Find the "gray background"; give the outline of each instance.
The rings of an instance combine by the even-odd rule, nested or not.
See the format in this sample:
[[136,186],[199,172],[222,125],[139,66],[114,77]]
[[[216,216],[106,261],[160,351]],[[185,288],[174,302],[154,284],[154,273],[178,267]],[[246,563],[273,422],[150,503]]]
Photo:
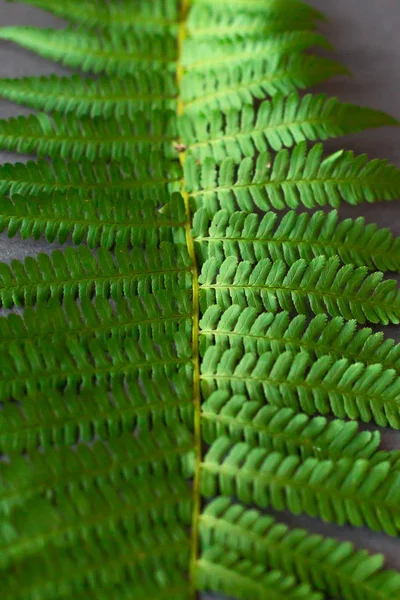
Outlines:
[[[399,42],[400,20],[400,3],[396,0],[310,0],[311,4],[328,15],[328,22],[321,25],[321,31],[326,34],[335,47],[338,59],[346,64],[353,74],[351,78],[341,77],[319,86],[318,90],[339,96],[341,100],[362,104],[388,112],[400,120],[400,46]],[[382,551],[388,556],[388,566],[400,569],[400,541],[362,529],[339,528],[306,518],[296,518],[285,514],[279,516],[286,521],[306,526],[313,530],[350,540],[373,551]],[[0,77],[14,77],[53,73],[66,74],[70,72],[9,43],[0,41]],[[395,128],[387,128],[346,137],[345,146],[358,152],[367,152],[371,157],[386,158],[400,166],[400,132]],[[42,27],[61,26],[61,21],[29,6],[6,3],[0,0],[0,25],[21,24],[36,25]],[[363,213],[370,222],[376,222],[382,226],[390,226],[393,231],[400,235],[400,206],[396,201],[354,208],[343,206],[340,213],[344,216],[356,216]],[[11,243],[4,235],[0,237],[0,259],[22,258],[48,248],[47,243],[24,243],[16,237]],[[0,99],[0,119],[30,112]],[[387,448],[400,448],[400,433],[384,431],[384,442]],[[14,161],[16,157],[8,153],[0,153],[0,162]],[[341,140],[328,144],[332,149],[343,147],[345,143]],[[400,340],[400,332],[387,328],[388,332]]]

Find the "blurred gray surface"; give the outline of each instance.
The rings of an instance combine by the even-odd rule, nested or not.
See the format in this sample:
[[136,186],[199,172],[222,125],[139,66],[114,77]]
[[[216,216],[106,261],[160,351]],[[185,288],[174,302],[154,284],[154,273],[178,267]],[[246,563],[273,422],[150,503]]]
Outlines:
[[[328,22],[321,25],[321,29],[335,46],[338,58],[350,68],[353,77],[338,78],[317,88],[322,91],[339,96],[341,100],[367,105],[388,112],[400,120],[400,46],[398,42],[400,26],[400,4],[398,0],[310,0],[310,3],[328,15]],[[349,539],[370,550],[384,552],[387,556],[389,566],[400,569],[400,542],[364,529],[340,528],[306,518],[296,518],[288,514],[278,515],[289,523],[295,523],[318,532],[334,535],[342,539]],[[66,74],[68,71],[9,43],[0,41],[0,77],[13,77],[53,73]],[[387,128],[346,137],[346,147],[357,152],[366,152],[372,157],[386,158],[400,166],[400,131],[395,128]],[[42,27],[60,26],[61,21],[26,5],[8,4],[0,0],[0,25],[21,24],[36,25]],[[400,206],[398,202],[362,206],[355,208],[343,206],[340,211],[343,216],[356,216],[363,213],[370,222],[375,222],[382,226],[390,226],[395,233],[400,234]],[[40,242],[33,243],[23,242],[16,237],[10,242],[4,235],[0,237],[0,259],[8,261],[12,258],[21,258],[49,248],[48,244]],[[30,112],[0,99],[0,119]],[[387,447],[400,448],[400,434],[393,432],[384,432],[384,442]],[[16,157],[8,153],[0,153],[1,162],[14,161]],[[387,328],[387,332],[400,340],[400,333],[394,328]],[[330,144],[333,149],[344,145],[341,139]]]

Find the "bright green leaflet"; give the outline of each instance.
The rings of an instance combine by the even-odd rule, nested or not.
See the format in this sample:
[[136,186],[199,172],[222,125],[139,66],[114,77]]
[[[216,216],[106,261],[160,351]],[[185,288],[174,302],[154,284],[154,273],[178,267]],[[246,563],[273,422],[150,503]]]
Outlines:
[[[34,154],[38,159],[0,167],[0,230],[12,238],[48,240],[50,253],[0,265],[0,454],[0,586],[4,600],[189,600],[205,590],[245,600],[400,599],[400,573],[385,568],[384,557],[334,539],[287,526],[261,511],[269,507],[398,536],[400,531],[400,451],[383,451],[378,425],[400,429],[400,346],[368,326],[400,323],[400,290],[384,273],[400,271],[400,241],[389,231],[364,222],[363,217],[341,220],[340,205],[396,199],[400,194],[400,172],[393,165],[345,150],[327,156],[322,141],[370,128],[396,124],[387,114],[302,91],[333,75],[348,72],[341,64],[311,54],[314,46],[330,47],[317,28],[321,15],[301,0],[24,0],[70,21],[65,31],[17,27],[0,28],[0,37],[79,70],[81,75],[0,80],[1,96],[38,110],[35,115],[0,121],[0,146],[6,150]],[[64,250],[51,251],[53,242],[66,245]],[[357,422],[371,423],[367,432]]]

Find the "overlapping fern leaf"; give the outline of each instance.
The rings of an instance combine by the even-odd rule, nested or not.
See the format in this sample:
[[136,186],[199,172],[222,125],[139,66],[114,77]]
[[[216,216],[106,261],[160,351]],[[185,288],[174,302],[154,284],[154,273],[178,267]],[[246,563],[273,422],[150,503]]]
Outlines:
[[[299,0],[23,0],[69,21],[66,29],[0,28],[0,38],[81,71],[68,77],[34,77],[0,80],[1,96],[40,111],[33,115],[0,121],[0,147],[5,150],[37,155],[27,162],[0,166],[0,230],[11,239],[48,241],[49,252],[0,264],[0,515],[0,562],[2,597],[6,600],[190,599],[205,591],[224,593],[242,600],[400,599],[400,575],[384,567],[384,558],[337,540],[287,526],[262,512],[270,508],[319,518],[326,522],[368,528],[397,537],[400,531],[400,450],[383,450],[377,425],[400,429],[400,346],[367,325],[400,323],[400,291],[384,273],[400,271],[400,242],[390,231],[365,222],[363,217],[342,220],[340,205],[393,200],[400,196],[400,172],[395,166],[344,150],[328,155],[321,141],[397,122],[381,112],[301,91],[347,69],[330,58],[313,55],[313,47],[331,48],[317,28],[322,15]],[[371,424],[369,431],[359,427],[358,420]]]

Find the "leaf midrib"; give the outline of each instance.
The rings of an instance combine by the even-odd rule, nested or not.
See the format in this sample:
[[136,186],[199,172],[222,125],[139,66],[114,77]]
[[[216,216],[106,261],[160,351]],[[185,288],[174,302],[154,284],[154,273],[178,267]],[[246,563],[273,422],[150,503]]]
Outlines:
[[[354,251],[366,254],[370,251],[367,245],[362,246],[353,244],[347,240],[338,239],[332,238],[324,240],[319,239],[317,240],[311,238],[306,239],[291,237],[266,237],[263,233],[264,237],[258,237],[218,236],[200,236],[193,238],[196,242],[219,243],[226,242],[228,243],[232,241],[237,243],[269,245],[269,244],[282,245],[302,246],[313,247],[338,249],[342,248],[350,252]],[[389,254],[392,261],[393,259],[393,247],[386,249],[379,246],[372,249],[371,260],[376,256],[387,257]],[[274,232],[272,236],[277,235]]]
[[283,285],[267,284],[234,284],[200,284],[200,289],[213,289],[217,290],[242,289],[249,289],[253,288],[261,290],[270,290],[290,294],[294,293],[305,296],[315,296],[319,298],[329,297],[336,300],[343,299],[350,301],[353,305],[356,301],[359,306],[375,306],[396,312],[400,312],[400,297],[397,298],[397,306],[393,303],[388,303],[383,299],[373,299],[373,297],[364,300],[356,297],[354,290],[347,293],[347,295],[343,293],[333,293],[332,291],[318,290],[314,289],[310,290],[301,288],[285,287]]
[[[217,138],[210,138],[204,141],[195,143],[188,145],[190,149],[212,145],[227,140],[233,140],[240,139],[244,137],[248,137],[252,138],[252,136],[261,133],[266,133],[270,130],[275,131],[290,129],[296,126],[300,126],[306,124],[336,125],[339,126],[340,120],[338,117],[338,123],[334,123],[329,114],[328,117],[322,115],[317,117],[307,117],[303,119],[290,120],[281,122],[276,124],[267,124],[264,126],[256,127],[243,131],[239,131],[235,134],[226,135],[225,133]],[[282,147],[287,147],[286,145],[282,143]]]
[[[252,417],[253,421],[245,421],[237,416],[233,416],[205,410],[202,411],[202,418],[211,421],[220,422],[229,425],[233,425],[239,429],[250,429],[257,433],[265,433],[268,438],[279,439],[283,440],[285,443],[289,442],[294,444],[300,448],[308,448],[321,451],[314,454],[315,458],[324,456],[328,459],[332,456],[341,456],[340,452],[344,452],[342,447],[339,451],[330,451],[329,447],[324,447],[318,446],[318,438],[312,438],[303,436],[303,431],[287,431],[287,429],[278,432],[273,430],[269,427],[270,423],[265,424],[253,423],[262,407],[261,403],[257,411]],[[353,455],[347,455],[343,455],[353,458]],[[246,441],[244,439],[240,441]]]
[[[327,495],[330,494],[331,498],[337,496],[342,500],[347,500],[355,502],[359,505],[368,504],[375,510],[379,510],[379,507],[383,505],[391,508],[395,514],[400,514],[400,507],[397,499],[382,497],[375,499],[377,492],[381,492],[380,488],[374,490],[374,494],[362,492],[360,495],[360,487],[352,491],[343,490],[343,487],[317,485],[309,480],[297,480],[293,478],[289,478],[276,474],[276,472],[268,473],[251,469],[245,466],[241,467],[235,467],[226,463],[218,464],[211,463],[206,460],[202,463],[202,468],[217,476],[220,473],[225,473],[236,478],[239,473],[245,475],[249,481],[253,483],[258,480],[265,481],[266,485],[273,483],[278,484],[283,490],[292,487],[299,489],[309,488],[315,494]],[[383,487],[389,480],[385,480],[381,486]],[[364,514],[362,516],[365,523]],[[267,505],[271,506],[271,502]]]
[[18,284],[1,287],[1,280],[0,283],[0,297],[5,293],[11,292],[11,294],[15,291],[21,291],[25,289],[33,289],[42,286],[50,288],[55,285],[60,286],[65,286],[68,284],[72,284],[77,287],[84,283],[92,283],[93,286],[96,282],[109,281],[111,282],[120,279],[133,279],[148,276],[176,273],[181,273],[190,272],[186,267],[177,267],[173,268],[154,269],[146,271],[137,271],[122,273],[116,273],[107,275],[93,274],[92,275],[88,274],[84,277],[72,276],[68,279],[41,280],[36,282]]
[[[305,179],[301,178],[297,179],[286,179],[266,180],[260,183],[255,183],[251,182],[245,184],[233,183],[229,185],[222,186],[218,186],[204,190],[189,191],[191,197],[206,195],[228,190],[233,192],[238,189],[258,188],[266,188],[269,186],[281,186],[284,193],[285,188],[291,186],[297,187],[304,185],[309,186],[317,183],[321,186],[330,185],[333,187],[338,187],[343,184],[351,184],[352,187],[362,188],[367,188],[373,184],[374,186],[385,185],[381,175],[377,175],[371,176],[367,174],[366,178],[362,180],[362,174],[356,174],[358,176],[350,175],[346,178],[313,178]],[[400,177],[398,183],[400,187]]]
[[[106,466],[98,464],[87,469],[85,464],[81,465],[84,470],[77,471],[72,469],[71,473],[64,463],[65,472],[54,472],[51,470],[52,466],[47,464],[49,470],[45,473],[49,475],[48,479],[22,488],[14,488],[10,490],[6,488],[6,493],[0,493],[0,506],[11,499],[18,497],[23,499],[40,491],[51,487],[52,490],[64,487],[67,488],[72,484],[90,480],[93,484],[98,476],[109,474],[119,470],[121,478],[128,479],[124,471],[127,469],[135,468],[141,464],[148,464],[150,472],[152,460],[161,461],[166,457],[183,456],[193,450],[192,444],[180,446],[178,444],[171,448],[165,449],[159,448],[150,455],[131,457],[125,452],[123,456],[113,456],[109,454],[110,461]],[[29,466],[35,468],[35,462]],[[66,474],[68,478],[66,481]]]
[[[252,376],[251,374],[244,376],[238,375],[234,373],[230,375],[224,375],[216,373],[212,374],[203,373],[200,378],[205,381],[216,380],[225,380],[229,381],[236,380],[252,383],[257,383],[275,386],[281,392],[281,388],[289,388],[295,391],[301,388],[309,391],[314,402],[314,393],[315,389],[319,389],[325,391],[327,395],[325,400],[330,406],[330,395],[336,393],[342,394],[344,398],[351,397],[358,399],[363,397],[368,400],[373,400],[381,406],[391,405],[397,409],[397,413],[400,409],[400,393],[393,398],[382,398],[381,393],[369,394],[365,391],[343,390],[339,389],[339,386],[332,388],[320,381],[314,383],[306,381],[300,381],[296,382],[291,380],[284,380],[280,381],[267,375],[264,377]],[[301,398],[295,400],[300,403]]]
[[281,336],[270,336],[268,332],[263,335],[251,333],[241,333],[236,331],[232,331],[219,329],[215,330],[209,329],[202,329],[199,335],[211,335],[216,337],[221,336],[240,338],[242,341],[246,338],[257,340],[261,340],[264,342],[278,342],[285,346],[297,346],[306,350],[319,351],[322,356],[332,354],[339,358],[348,357],[355,362],[362,362],[368,365],[381,364],[388,369],[393,369],[399,372],[399,368],[395,362],[388,361],[384,359],[375,360],[370,357],[365,357],[362,349],[357,352],[351,352],[344,348],[337,348],[336,345],[330,346],[326,344],[321,344],[317,341],[313,339],[304,340]]
[[[312,578],[313,568],[318,567],[332,574],[335,578],[349,582],[353,587],[360,588],[364,588],[370,595],[371,591],[383,600],[388,600],[387,594],[381,595],[379,588],[368,586],[368,579],[357,579],[353,580],[351,573],[342,569],[342,565],[333,565],[328,561],[323,561],[321,566],[321,557],[317,556],[314,558],[312,552],[306,553],[301,547],[303,539],[298,542],[300,549],[286,544],[279,544],[276,539],[267,537],[263,539],[251,530],[247,529],[243,530],[241,526],[236,523],[228,522],[223,519],[219,519],[207,513],[203,513],[201,517],[201,521],[211,523],[211,527],[218,529],[223,529],[229,533],[232,529],[237,531],[238,535],[245,535],[246,539],[251,538],[257,546],[263,544],[263,549],[269,556],[275,552],[280,553],[290,554],[294,556],[296,560],[293,564],[304,563],[308,566],[309,571],[311,574],[311,584],[315,585]],[[267,536],[274,527],[273,524],[265,533]],[[330,586],[325,584],[323,589],[329,592]],[[286,571],[291,575],[292,571]],[[252,555],[248,557],[252,560]],[[295,566],[296,574],[297,570]]]

